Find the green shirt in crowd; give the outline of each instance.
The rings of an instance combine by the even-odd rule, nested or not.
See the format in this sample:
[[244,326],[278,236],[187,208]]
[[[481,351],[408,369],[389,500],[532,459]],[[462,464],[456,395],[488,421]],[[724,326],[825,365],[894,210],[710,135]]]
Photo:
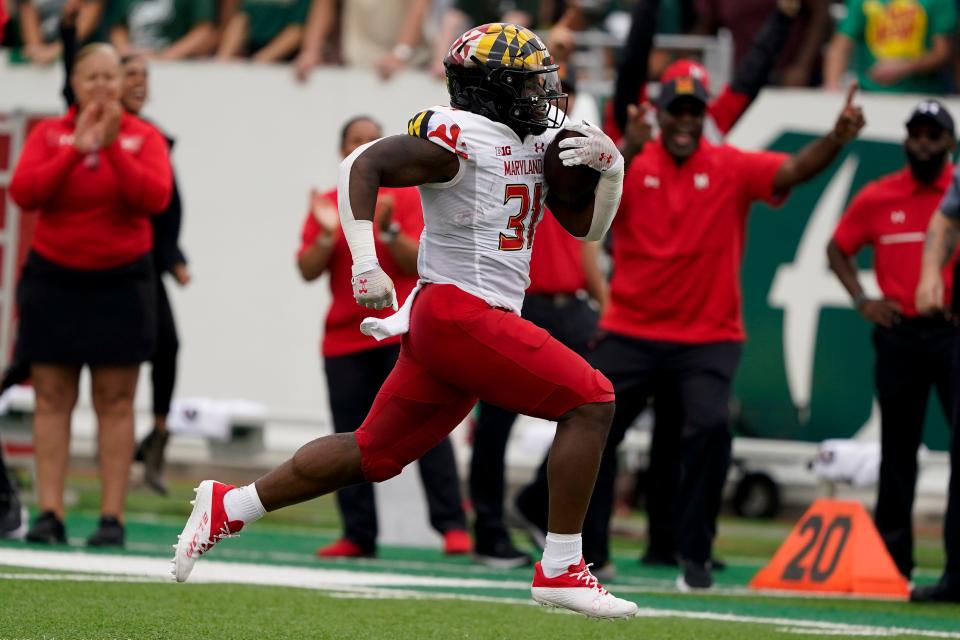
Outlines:
[[878,61],[895,59],[908,60],[918,59],[931,50],[934,37],[940,35],[952,38],[957,25],[957,12],[955,0],[847,0],[848,13],[838,30],[852,39],[856,43],[854,68],[862,88],[866,90],[906,93],[938,94],[946,91],[946,84],[942,70],[926,74],[907,77],[890,86],[880,85],[869,79],[868,70]]
[[126,26],[133,47],[159,50],[167,47],[188,33],[191,29],[199,24],[216,20],[215,0],[110,0],[109,27]]
[[247,14],[249,21],[249,45],[251,50],[255,51],[266,45],[286,27],[292,24],[305,24],[310,6],[310,0],[244,0],[243,11]]

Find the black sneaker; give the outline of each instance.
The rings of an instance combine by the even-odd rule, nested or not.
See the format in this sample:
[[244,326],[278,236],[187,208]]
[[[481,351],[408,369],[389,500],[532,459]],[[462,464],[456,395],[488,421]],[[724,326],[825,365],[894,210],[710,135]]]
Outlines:
[[168,492],[163,476],[165,450],[169,437],[169,433],[154,429],[140,444],[136,450],[134,459],[144,463],[144,481],[147,486],[160,495],[166,496]]
[[509,569],[528,566],[533,562],[530,555],[516,548],[509,539],[502,538],[490,546],[481,544],[479,538],[476,544],[474,557],[477,562],[485,566],[498,569]]
[[960,586],[954,585],[949,585],[945,580],[941,579],[937,584],[914,588],[910,595],[910,602],[955,603],[960,603]]
[[124,527],[115,516],[101,516],[98,527],[90,536],[87,540],[87,546],[96,547],[108,547],[112,546],[121,547],[124,545]]
[[65,528],[63,522],[51,511],[47,511],[40,514],[36,519],[26,535],[26,541],[35,543],[52,544],[67,544]]
[[28,513],[26,509],[20,502],[16,494],[12,493],[5,496],[0,496],[0,538],[15,539],[23,539],[27,531],[28,525]]
[[713,581],[710,563],[700,563],[684,560],[680,560],[680,565],[682,569],[682,573],[677,579],[676,585],[679,590],[683,592],[689,592],[695,590],[707,590],[713,587]]

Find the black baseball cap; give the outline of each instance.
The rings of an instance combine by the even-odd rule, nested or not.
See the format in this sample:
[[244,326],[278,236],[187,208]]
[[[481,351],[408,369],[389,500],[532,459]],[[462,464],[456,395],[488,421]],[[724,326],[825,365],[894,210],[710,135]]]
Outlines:
[[657,97],[656,106],[662,109],[666,109],[676,101],[685,98],[691,98],[699,101],[706,105],[709,103],[709,94],[701,81],[696,78],[688,76],[682,76],[673,78],[666,82],[661,83],[659,96]]
[[909,119],[905,124],[908,127],[913,124],[921,122],[930,122],[949,132],[951,135],[955,135],[955,126],[953,118],[945,106],[937,100],[929,99],[921,102],[915,107]]

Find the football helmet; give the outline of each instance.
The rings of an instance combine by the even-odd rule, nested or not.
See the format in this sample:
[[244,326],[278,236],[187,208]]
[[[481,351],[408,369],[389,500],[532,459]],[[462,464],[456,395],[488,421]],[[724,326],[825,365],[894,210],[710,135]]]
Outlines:
[[454,42],[444,60],[447,84],[452,106],[479,114],[508,125],[522,137],[529,133],[539,135],[547,129],[561,126],[565,117],[567,95],[562,92],[558,73],[559,67],[553,60],[544,43],[534,32],[518,25],[505,23],[490,23],[473,28],[464,33]]

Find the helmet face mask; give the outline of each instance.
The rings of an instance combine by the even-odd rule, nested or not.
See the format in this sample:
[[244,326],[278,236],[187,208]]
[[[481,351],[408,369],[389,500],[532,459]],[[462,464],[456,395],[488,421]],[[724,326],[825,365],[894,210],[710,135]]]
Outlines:
[[549,128],[560,127],[565,117],[566,95],[561,91],[558,70],[545,46],[535,33],[517,25],[494,23],[470,29],[455,41],[444,61],[452,106],[479,114],[507,125],[522,137],[530,133],[539,135]]
[[561,126],[565,117],[567,102],[567,95],[561,89],[557,65],[552,65],[545,69],[533,72],[506,68],[501,71],[504,84],[514,90],[515,94],[509,107],[509,125],[513,122],[528,126],[532,133],[539,134],[549,128],[557,128]]

